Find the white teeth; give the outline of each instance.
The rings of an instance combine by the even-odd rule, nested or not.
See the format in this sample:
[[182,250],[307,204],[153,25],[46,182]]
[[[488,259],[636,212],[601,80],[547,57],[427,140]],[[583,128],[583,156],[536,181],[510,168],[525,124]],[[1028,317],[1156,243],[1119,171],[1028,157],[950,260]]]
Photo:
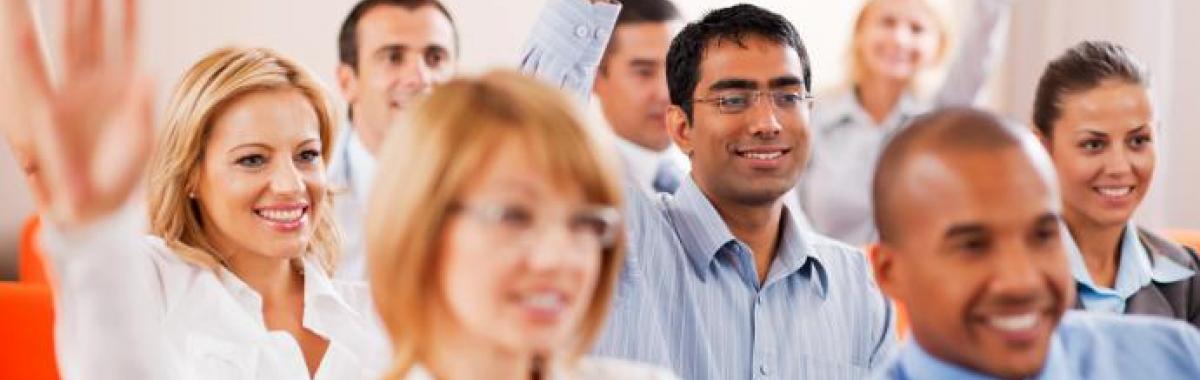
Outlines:
[[301,218],[304,214],[304,209],[281,210],[259,210],[257,214],[271,221],[284,222],[293,222]]
[[522,297],[522,303],[527,306],[539,309],[560,309],[563,305],[563,298],[553,293],[537,293],[535,294],[529,295]]
[[1101,195],[1109,197],[1118,197],[1127,195],[1131,192],[1133,188],[1129,186],[1123,187],[1097,187],[1095,188]]
[[754,153],[748,152],[741,154],[744,156],[751,159],[764,160],[768,160],[775,159],[782,156],[782,152],[778,151],[773,152],[759,153]]
[[1024,314],[1004,317],[994,316],[989,318],[988,322],[991,326],[1004,331],[1018,331],[1027,330],[1036,326],[1039,316],[1037,312],[1032,312]]

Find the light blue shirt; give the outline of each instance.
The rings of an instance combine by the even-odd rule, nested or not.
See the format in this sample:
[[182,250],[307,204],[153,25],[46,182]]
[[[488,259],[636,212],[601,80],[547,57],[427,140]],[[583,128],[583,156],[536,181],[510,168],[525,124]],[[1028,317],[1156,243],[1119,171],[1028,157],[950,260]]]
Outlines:
[[[1067,311],[1051,339],[1046,361],[1040,373],[1034,378],[1041,380],[1074,379],[1105,380],[1110,379],[1148,379],[1163,380],[1200,378],[1200,331],[1183,322],[1158,317],[1140,316],[1116,316],[1077,311]],[[946,379],[961,380],[992,379],[992,377],[961,366],[943,361],[929,354],[914,340],[901,348],[898,355],[876,375],[876,379],[914,379],[929,380]]]
[[1147,250],[1138,237],[1136,226],[1131,222],[1126,226],[1122,236],[1120,254],[1114,288],[1106,288],[1095,283],[1085,264],[1081,251],[1069,232],[1062,234],[1073,276],[1077,285],[1077,292],[1084,310],[1120,314],[1125,314],[1127,300],[1144,287],[1150,286],[1152,282],[1167,283],[1183,280],[1193,275],[1193,271],[1170,260],[1156,260],[1152,266]]
[[875,286],[862,251],[801,229],[786,205],[778,250],[765,281],[760,286],[749,246],[735,239],[717,211],[689,176],[674,195],[659,194],[653,199],[627,182],[626,186],[629,250],[620,278],[610,318],[595,351],[599,354],[647,362],[671,368],[684,379],[862,379],[895,346],[890,305]]

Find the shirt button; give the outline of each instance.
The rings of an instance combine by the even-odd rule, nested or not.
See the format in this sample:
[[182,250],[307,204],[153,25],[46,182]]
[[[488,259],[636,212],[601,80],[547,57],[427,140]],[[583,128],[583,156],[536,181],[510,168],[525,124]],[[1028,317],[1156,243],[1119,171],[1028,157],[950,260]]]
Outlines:
[[765,376],[770,374],[769,368],[765,365],[760,365],[759,370],[760,374]]
[[605,33],[602,29],[598,29],[593,33],[593,37],[596,39],[603,39],[606,37]]
[[585,26],[579,26],[575,29],[575,33],[577,37],[582,38],[586,38],[588,35],[588,28]]

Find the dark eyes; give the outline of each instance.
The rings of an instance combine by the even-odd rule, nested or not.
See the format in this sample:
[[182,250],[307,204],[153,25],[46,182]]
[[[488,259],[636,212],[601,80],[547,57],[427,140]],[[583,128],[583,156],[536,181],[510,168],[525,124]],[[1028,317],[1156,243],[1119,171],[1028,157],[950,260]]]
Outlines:
[[235,161],[237,165],[252,168],[256,168],[265,165],[266,161],[266,157],[262,155],[258,154],[253,154],[245,156],[239,158]]
[[306,150],[301,152],[298,156],[301,162],[311,162],[315,161],[320,158],[320,153],[316,150]]
[[[266,165],[269,161],[268,157],[262,154],[249,154],[236,159],[235,163],[236,165],[248,168],[260,168]],[[314,149],[301,151],[297,156],[295,161],[305,163],[312,163],[319,160],[321,156],[319,151]]]

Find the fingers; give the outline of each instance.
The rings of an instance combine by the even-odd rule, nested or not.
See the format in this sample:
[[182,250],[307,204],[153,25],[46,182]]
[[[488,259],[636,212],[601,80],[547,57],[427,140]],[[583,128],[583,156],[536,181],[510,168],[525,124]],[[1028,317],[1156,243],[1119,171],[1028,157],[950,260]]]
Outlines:
[[84,72],[99,66],[105,57],[105,47],[104,8],[101,0],[67,0],[64,10],[66,26],[64,34],[64,67],[66,80],[70,81],[79,76]]
[[138,0],[124,0],[123,19],[122,51],[123,63],[130,65],[135,65],[139,44],[139,13],[140,9]]

